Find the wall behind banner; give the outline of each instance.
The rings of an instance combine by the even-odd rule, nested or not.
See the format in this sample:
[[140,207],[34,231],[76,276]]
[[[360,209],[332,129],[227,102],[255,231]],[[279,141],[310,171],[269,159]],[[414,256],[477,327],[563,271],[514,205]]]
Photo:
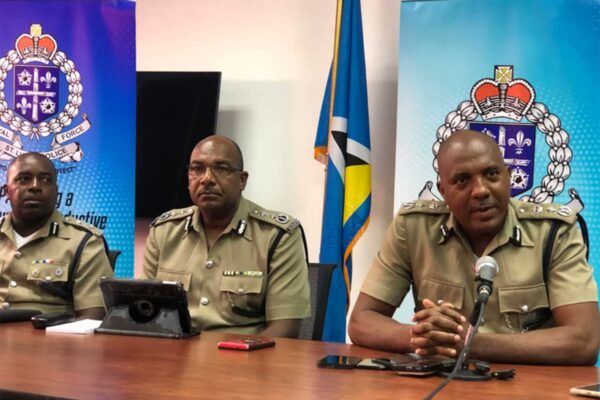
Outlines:
[[[438,127],[444,124],[446,116],[462,102],[470,99],[471,89],[482,78],[494,79],[494,66],[499,65],[512,65],[515,79],[526,79],[535,89],[535,101],[545,104],[549,112],[557,117],[569,137],[568,144],[573,153],[570,176],[565,182],[565,190],[553,201],[564,204],[569,201],[567,189],[576,188],[585,204],[583,215],[588,223],[591,245],[590,263],[596,267],[596,281],[600,278],[600,196],[597,175],[600,168],[600,91],[591,89],[600,87],[600,18],[600,2],[583,0],[554,0],[551,7],[541,7],[537,0],[465,0],[461,1],[418,1],[403,3],[402,10],[398,95],[398,120],[396,168],[395,205],[416,197],[426,180],[437,181],[433,166],[432,148]],[[544,134],[538,128],[535,139],[533,186],[539,186],[549,169],[553,168]],[[403,311],[401,319],[406,321],[412,312],[408,306]],[[491,122],[516,122],[492,118]],[[498,24],[498,15],[504,21]],[[468,29],[477,26],[485,29]],[[520,123],[530,123],[524,118]]]
[[[238,141],[243,150],[250,177],[245,195],[267,208],[285,211],[300,219],[306,229],[311,260],[318,260],[324,181],[325,176],[322,165],[313,160],[313,145],[321,102],[332,55],[335,12],[335,1],[312,0],[298,1],[256,0],[251,2],[244,0],[139,0],[137,6],[138,70],[223,71],[217,131]],[[354,279],[352,295],[354,299],[393,213],[392,205],[395,128],[399,3],[386,0],[369,0],[362,3],[372,143],[372,161],[373,179],[371,224],[354,251]],[[143,243],[136,250],[136,271],[139,267]]]
[[[71,108],[77,101],[73,97],[79,93],[74,84],[78,79],[83,88],[79,112],[60,133],[37,137],[17,132],[23,151],[57,152],[55,141],[61,142],[68,154],[53,161],[58,171],[59,201],[58,207],[63,214],[75,216],[102,229],[111,248],[121,250],[122,254],[118,260],[116,274],[130,277],[133,273],[135,136],[135,2],[127,0],[61,1],[57,0],[31,1],[3,0],[0,4],[0,59],[15,47],[15,42],[21,34],[30,34],[31,24],[40,24],[42,33],[53,37],[57,44],[57,51],[64,53],[77,72],[70,75],[71,88],[64,73],[52,69],[52,62],[45,64],[24,60],[7,73],[4,90],[9,107],[18,115],[37,101],[52,105],[47,99],[59,99],[55,106],[56,112],[67,111],[65,106],[69,100]],[[33,71],[35,63],[39,73],[30,74],[37,88],[50,94],[39,95],[39,100],[22,98],[16,105],[13,95],[17,96],[21,80],[13,74],[27,68]],[[12,142],[13,147],[18,147],[17,139],[11,141],[7,131],[12,128],[0,122],[0,130],[5,129],[1,138],[3,147]],[[0,162],[0,179],[4,182],[6,169],[10,159],[4,153]],[[1,198],[0,211],[5,213],[11,210],[6,198]],[[86,117],[90,124],[89,130],[82,132],[74,128],[86,126]],[[52,81],[59,85],[57,89],[50,85]],[[46,122],[38,120],[37,127]]]

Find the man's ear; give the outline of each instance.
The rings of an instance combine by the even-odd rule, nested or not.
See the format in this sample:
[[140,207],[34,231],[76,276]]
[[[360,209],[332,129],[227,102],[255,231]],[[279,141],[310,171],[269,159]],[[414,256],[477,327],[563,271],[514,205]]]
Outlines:
[[243,170],[240,174],[241,186],[240,184],[242,192],[245,189],[249,175],[248,172],[244,171]]
[[445,193],[443,187],[440,182],[439,180],[436,184],[436,186],[439,192],[442,196],[443,198]]

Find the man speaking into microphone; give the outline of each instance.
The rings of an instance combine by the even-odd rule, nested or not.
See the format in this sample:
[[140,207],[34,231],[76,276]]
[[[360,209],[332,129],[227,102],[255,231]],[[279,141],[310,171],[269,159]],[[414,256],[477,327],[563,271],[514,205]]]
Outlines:
[[[494,257],[500,270],[493,279],[493,290],[485,307],[484,319],[472,344],[471,358],[498,362],[552,364],[593,364],[597,361],[600,339],[600,319],[598,309],[598,293],[591,266],[586,262],[586,249],[576,223],[576,215],[554,204],[525,203],[510,198],[510,173],[495,142],[485,134],[473,131],[457,131],[441,144],[438,154],[439,177],[438,188],[445,202],[419,201],[404,203],[388,229],[383,243],[365,280],[351,316],[348,333],[355,344],[396,352],[415,352],[421,355],[439,354],[454,357],[461,351],[469,324],[468,318],[479,295],[475,267],[477,260],[485,256]],[[402,324],[390,318],[412,286],[417,308],[412,324]],[[543,252],[553,224],[559,225],[545,277],[543,265]]]

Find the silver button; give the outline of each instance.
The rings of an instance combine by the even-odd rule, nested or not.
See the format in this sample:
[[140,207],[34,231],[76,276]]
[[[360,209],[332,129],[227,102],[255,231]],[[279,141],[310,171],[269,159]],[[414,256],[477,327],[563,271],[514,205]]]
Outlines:
[[239,288],[238,287],[237,292],[241,294],[244,293],[244,289],[243,288]]
[[22,254],[21,252],[17,251],[16,251],[14,255],[14,257],[18,259],[21,258]]
[[211,269],[214,265],[214,261],[212,260],[208,260],[207,262],[206,260],[205,266],[207,269]]
[[528,305],[522,305],[521,308],[522,312],[526,313],[529,310]]
[[8,302],[3,302],[2,304],[2,308],[7,309],[10,307],[10,303]]
[[63,275],[63,271],[62,268],[58,268],[56,269],[54,274],[58,277],[62,276]]
[[34,277],[38,277],[40,273],[38,269],[34,269],[31,273],[32,276]]
[[437,299],[437,305],[441,305],[440,306],[444,303],[444,300],[443,299],[439,299],[438,301]]
[[48,275],[49,276],[46,276],[45,280],[48,281],[52,281],[52,277]]
[[9,285],[14,288],[17,287],[17,282],[15,281],[10,281]]
[[206,306],[207,304],[208,306],[209,302],[208,298],[204,297],[202,297],[200,301],[201,304]]

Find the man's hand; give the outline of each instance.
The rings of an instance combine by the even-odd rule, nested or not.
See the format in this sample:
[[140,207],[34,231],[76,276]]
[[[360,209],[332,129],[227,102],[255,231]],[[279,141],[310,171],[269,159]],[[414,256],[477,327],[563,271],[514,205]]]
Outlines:
[[416,313],[412,319],[415,324],[411,330],[411,338],[410,342],[414,352],[420,355],[431,355],[438,354],[453,357],[457,355],[459,349],[463,346],[467,323],[466,318],[453,308],[452,304],[446,303],[438,305],[428,299],[424,299],[423,302],[424,309]]

